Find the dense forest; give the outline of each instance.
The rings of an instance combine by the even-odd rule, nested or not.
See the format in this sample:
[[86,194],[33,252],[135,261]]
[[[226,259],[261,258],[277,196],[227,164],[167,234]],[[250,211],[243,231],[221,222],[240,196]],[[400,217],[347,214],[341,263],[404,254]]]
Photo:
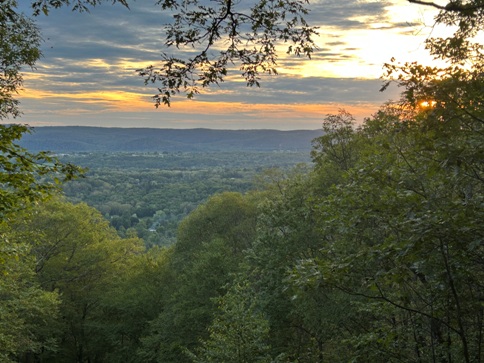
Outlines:
[[247,192],[273,175],[286,172],[297,165],[301,169],[310,162],[309,152],[292,152],[288,151],[256,152],[241,151],[235,152],[183,152],[170,153],[166,152],[136,153],[76,153],[64,154],[58,158],[65,163],[70,163],[83,167],[86,171],[84,177],[63,185],[63,192],[69,201],[76,203],[84,202],[100,211],[122,237],[133,233],[142,238],[146,246],[162,246],[174,243],[179,222],[198,206],[214,194],[226,191]]
[[[387,64],[389,75],[404,89],[400,100],[388,103],[358,126],[345,110],[322,119],[322,135],[313,140],[310,166],[265,172],[248,190],[218,192],[196,207],[179,223],[175,242],[169,246],[148,245],[132,230],[119,235],[103,212],[85,203],[70,203],[61,191],[83,173],[75,164],[43,152],[30,152],[17,143],[29,128],[21,125],[1,125],[0,182],[0,362],[164,362],[222,363],[405,362],[484,362],[484,77],[482,45],[472,40],[484,23],[484,5],[481,0],[452,2],[443,9],[436,21],[457,27],[451,38],[430,38],[426,45],[435,57],[448,62],[441,68],[416,64]],[[24,37],[14,37],[26,50],[6,60],[29,65],[38,57],[31,39]],[[2,99],[1,118],[15,114],[17,105],[10,95],[15,86]],[[8,25],[17,15],[0,13],[0,21]]]

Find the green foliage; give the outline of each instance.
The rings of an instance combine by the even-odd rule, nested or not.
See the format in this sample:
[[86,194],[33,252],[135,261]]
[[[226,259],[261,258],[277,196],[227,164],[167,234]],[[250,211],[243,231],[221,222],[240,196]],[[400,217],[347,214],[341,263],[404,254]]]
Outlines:
[[209,329],[210,336],[208,340],[204,341],[196,354],[188,353],[194,363],[222,363],[226,362],[243,363],[250,363],[254,362],[267,363],[273,362],[269,355],[270,349],[267,343],[269,330],[269,325],[263,314],[259,311],[255,302],[257,298],[253,293],[254,292],[246,282],[235,282],[227,294],[220,298],[218,304],[218,313]]
[[[59,183],[76,177],[82,171],[73,165],[60,163],[57,159],[44,152],[30,153],[16,143],[29,129],[26,125],[0,125],[0,321],[0,360],[4,362],[17,361],[21,358],[27,360],[34,354],[42,352],[53,352],[57,348],[53,332],[49,329],[57,317],[59,302],[57,292],[43,290],[35,275],[35,261],[31,254],[31,244],[27,241],[18,239],[15,231],[11,229],[11,222],[17,218],[27,218],[26,212],[29,206],[40,201],[57,189]],[[40,56],[40,34],[32,21],[17,11],[17,2],[13,0],[2,1],[0,9],[0,120],[19,117],[18,101],[13,97],[23,85],[22,67],[33,67]]]
[[243,250],[249,247],[255,235],[256,212],[253,200],[238,193],[224,193],[212,197],[188,216],[180,225],[177,242],[170,257],[169,269],[172,274],[172,284],[166,292],[163,301],[164,309],[151,324],[150,334],[143,338],[143,348],[139,351],[143,361],[162,362],[177,362],[186,360],[185,349],[193,350],[200,344],[200,340],[208,336],[207,329],[211,322],[216,308],[215,298],[222,296],[226,290],[225,286],[234,279],[232,274],[238,272]]
[[[51,9],[55,9],[64,6],[72,6],[73,11],[85,12],[89,12],[89,8],[94,6],[99,5],[105,1],[102,0],[32,0],[31,3],[32,8],[34,11],[34,15],[40,15],[41,12],[45,15],[48,15]],[[125,0],[111,0],[112,4],[119,3],[123,5],[123,6],[128,7],[128,2]]]
[[279,167],[285,170],[298,163],[311,161],[306,153],[280,152],[275,153],[271,152],[211,152],[209,153],[112,153],[74,154],[62,156],[61,161],[84,166],[89,169],[86,177],[64,185],[63,190],[68,199],[74,202],[84,202],[98,209],[106,217],[122,236],[134,229],[148,247],[155,245],[170,245],[175,243],[178,226],[181,220],[212,195],[223,191],[246,192],[253,188],[253,178],[262,170],[269,167]]
[[[23,208],[29,203],[39,199],[53,190],[54,186],[62,180],[68,180],[79,174],[80,170],[69,164],[63,165],[55,158],[44,152],[34,154],[17,145],[16,141],[29,131],[29,127],[22,125],[0,125],[0,218],[5,219],[11,213]],[[0,121],[10,117],[15,118],[20,115],[18,103],[14,96],[21,88],[24,81],[20,70],[24,67],[33,67],[41,55],[39,49],[41,38],[38,30],[30,19],[18,12],[17,1],[13,0],[2,1],[0,12]]]
[[114,363],[144,362],[145,360],[137,355],[141,344],[141,337],[149,333],[149,322],[155,319],[165,307],[166,296],[173,288],[173,274],[169,267],[171,251],[166,249],[152,248],[145,253],[133,255],[125,262],[121,270],[109,282],[109,287],[101,297],[100,306],[102,313],[96,325],[99,330],[105,338],[104,349],[104,361]]
[[[415,64],[388,67],[404,89],[400,103],[386,105],[358,129],[353,128],[351,115],[343,111],[324,120],[325,135],[315,140],[312,156],[317,166],[309,176],[291,176],[287,182],[272,174],[265,178],[274,180],[273,186],[260,196],[267,199],[261,204],[257,239],[247,251],[241,281],[250,280],[251,291],[258,295],[254,305],[230,309],[221,304],[222,314],[214,320],[210,336],[192,358],[196,361],[233,361],[238,347],[232,344],[229,321],[243,322],[241,310],[249,316],[254,309],[262,314],[270,327],[262,335],[270,347],[271,356],[289,361],[308,362],[436,362],[478,362],[482,360],[482,330],[484,326],[482,303],[483,255],[483,154],[482,59],[480,47],[462,42],[458,34],[446,43],[430,40],[428,45],[435,56],[450,60],[451,66],[444,68],[428,68]],[[223,303],[244,301],[244,293],[229,290]],[[480,6],[469,20],[479,19]]]
[[23,78],[21,72],[23,66],[33,67],[35,63],[39,58],[41,54],[39,49],[41,38],[39,31],[31,20],[22,14],[18,13],[16,0],[7,0],[2,2],[0,10],[0,120],[10,117],[14,118],[19,116],[18,101],[13,97],[20,89],[23,83]]
[[[471,37],[482,30],[482,1],[451,2],[436,21],[458,25],[456,35],[447,39],[430,39],[427,44],[433,56],[450,62],[445,68],[423,67],[417,64],[388,65],[389,72],[404,89],[400,103],[386,105],[356,130],[350,114],[328,115],[323,124],[325,135],[315,140],[312,156],[316,166],[310,171],[299,169],[291,174],[268,172],[262,176],[262,191],[245,195],[233,192],[216,195],[192,211],[179,227],[177,243],[171,248],[145,250],[130,228],[146,215],[162,219],[168,215],[162,208],[116,201],[104,212],[125,229],[126,238],[121,238],[99,212],[84,204],[73,205],[57,198],[40,204],[30,210],[25,208],[52,192],[57,179],[71,178],[78,170],[63,166],[44,153],[31,154],[14,143],[28,129],[22,126],[2,126],[1,175],[0,313],[0,357],[1,361],[100,362],[209,362],[477,362],[483,361],[484,240],[484,169],[482,49]],[[209,48],[220,34],[217,27],[234,20],[236,3],[215,2],[223,11],[213,22],[203,22],[203,14],[217,15],[216,7],[197,8],[198,2],[189,2],[180,12],[170,33],[172,45],[188,44],[203,34],[176,27],[186,17],[214,32]],[[291,6],[303,14],[302,2],[275,5],[274,18],[265,19],[269,3],[259,3],[254,9],[254,35],[268,36],[269,54],[273,38],[260,27],[270,27]],[[14,0],[1,9],[2,32],[18,22]],[[195,82],[207,85],[225,77],[223,59]],[[9,97],[22,81],[18,78],[1,102],[9,107],[4,115],[15,115],[15,102]],[[68,0],[34,2],[37,11],[70,4]],[[15,65],[36,60],[34,52],[9,61],[17,78]],[[129,174],[122,183],[151,188]],[[90,188],[114,188],[100,176]],[[172,79],[166,86],[176,90],[192,86]],[[242,69],[251,80],[258,72],[257,68]],[[165,1],[161,5],[176,12],[176,3]],[[76,2],[73,7],[99,3],[91,0]],[[185,178],[195,173],[187,168],[180,174]],[[132,206],[139,208],[139,216],[131,212]]]
[[21,125],[0,125],[0,163],[1,167],[0,172],[0,218],[7,218],[9,214],[24,208],[30,203],[42,199],[42,197],[51,193],[58,189],[60,183],[73,179],[83,171],[80,168],[68,163],[67,165],[59,162],[57,158],[50,156],[47,152],[42,152],[34,154],[17,145],[15,141],[21,138],[24,133],[29,132],[29,127]]
[[57,346],[52,334],[50,328],[57,317],[59,301],[57,293],[42,290],[40,285],[36,280],[34,271],[35,267],[35,260],[30,253],[30,248],[28,244],[16,241],[15,234],[8,226],[2,223],[1,230],[0,257],[0,361],[5,362],[15,362],[20,357],[44,351],[55,351]]
[[[361,306],[372,319],[376,330],[393,332],[393,346],[385,346],[378,335],[362,335],[358,344],[359,349],[370,346],[369,351],[377,349],[385,352],[388,360],[399,358],[408,361],[448,356],[460,361],[470,361],[469,342],[480,345],[479,330],[481,309],[475,298],[483,293],[478,282],[482,273],[478,262],[483,251],[478,247],[483,233],[479,225],[482,216],[482,182],[466,169],[474,170],[479,165],[470,153],[482,153],[482,146],[471,141],[476,139],[463,128],[452,128],[452,123],[436,122],[432,114],[426,114],[412,124],[400,125],[390,130],[384,139],[376,136],[371,142],[372,152],[358,162],[354,169],[349,171],[345,182],[335,188],[330,197],[321,201],[323,233],[331,235],[335,242],[325,247],[326,257],[320,260],[321,271],[317,278],[332,287],[336,286],[351,295],[364,296],[373,303]],[[394,317],[391,324],[384,323],[390,316]]]
[[178,239],[175,248],[175,253],[181,257],[187,253],[192,253],[202,247],[204,243],[209,243],[218,238],[222,238],[227,246],[232,250],[234,255],[240,254],[244,250],[250,245],[254,236],[255,214],[254,206],[248,200],[238,193],[231,193],[228,192],[212,196],[207,202],[199,207],[185,219],[184,219],[179,228]]
[[318,178],[317,186],[318,184],[319,193],[327,193],[329,188],[333,185],[341,182],[343,174],[351,168],[352,168],[360,156],[361,148],[360,141],[356,134],[355,120],[352,115],[341,109],[337,115],[328,115],[323,121],[323,135],[313,140],[313,148],[311,155],[315,165],[316,172],[314,177]]
[[359,132],[348,132],[350,142],[338,138],[341,131],[334,129],[335,138],[326,135],[319,140],[331,140],[315,153],[318,173],[324,173],[335,159],[334,145],[339,150],[350,144],[358,148],[353,164],[332,187],[329,194],[321,196],[318,209],[320,232],[328,239],[320,250],[322,256],[301,261],[293,271],[290,281],[303,295],[309,289],[317,288],[327,292],[337,289],[344,292],[366,327],[351,326],[344,342],[349,343],[353,361],[416,361],[480,361],[482,342],[480,332],[483,327],[481,297],[484,292],[480,283],[482,276],[482,198],[483,194],[482,171],[483,149],[482,128],[483,124],[481,58],[477,47],[467,47],[468,57],[466,68],[456,57],[464,51],[448,56],[449,48],[432,47],[434,54],[444,59],[450,57],[452,66],[440,69],[408,64],[401,67],[389,66],[391,74],[398,74],[399,83],[405,88],[400,105],[387,105],[372,118],[368,119]]
[[324,119],[322,127],[324,135],[313,140],[313,149],[312,153],[313,159],[316,163],[329,162],[341,170],[346,171],[352,167],[354,163],[358,158],[356,141],[354,136],[355,132],[355,119],[347,111],[341,110],[338,115],[329,115]]
[[111,349],[104,330],[98,326],[105,318],[101,305],[103,298],[114,281],[124,273],[133,254],[141,252],[140,241],[136,239],[120,239],[98,212],[84,204],[73,205],[60,200],[53,199],[36,207],[29,216],[15,221],[13,227],[20,241],[28,241],[32,246],[32,253],[36,260],[35,271],[41,287],[48,292],[58,292],[60,296],[60,319],[51,326],[51,333],[61,344],[54,356],[51,352],[42,352],[41,357],[53,362],[74,361],[81,361],[103,356]]

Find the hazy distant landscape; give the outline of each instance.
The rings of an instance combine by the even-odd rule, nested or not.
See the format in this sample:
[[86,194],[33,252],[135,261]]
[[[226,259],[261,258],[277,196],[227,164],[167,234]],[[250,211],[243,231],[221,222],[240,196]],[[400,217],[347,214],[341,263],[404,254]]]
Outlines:
[[91,152],[95,151],[112,152],[121,152],[134,151],[141,152],[164,151],[171,152],[180,151],[184,152],[207,151],[309,151],[311,147],[311,141],[322,134],[321,130],[300,130],[290,131],[268,130],[232,130],[196,129],[165,129],[143,128],[112,128],[71,126],[63,126],[59,127],[34,127],[32,134],[28,134],[23,137],[20,144],[30,150],[35,151],[47,150],[55,152]]
[[118,128],[86,127],[36,127],[31,134],[23,136],[20,144],[30,150],[36,151],[47,150],[58,154],[60,160],[80,166],[87,170],[85,177],[63,185],[63,191],[68,200],[75,203],[84,202],[100,211],[122,237],[133,233],[142,238],[147,246],[165,246],[175,243],[178,225],[188,214],[214,194],[228,191],[244,193],[256,188],[256,180],[268,169],[279,169],[284,173],[299,164],[310,164],[311,141],[322,134],[321,130],[280,131],[276,130],[237,130]]
[[312,130],[286,131],[270,130],[242,130],[238,131],[201,129],[132,129],[89,127],[39,127],[22,139],[21,145],[30,150],[49,150],[57,154],[63,162],[75,164],[86,169],[85,177],[65,184],[62,189],[68,200],[75,203],[84,202],[100,211],[122,237],[134,233],[145,241],[146,246],[175,244],[178,225],[188,214],[214,194],[228,191],[245,193],[253,189],[266,171],[279,169],[282,174],[299,164],[308,165],[311,161],[310,157],[311,141],[323,132]]
[[176,233],[179,222],[199,205],[215,194],[223,192],[234,192],[245,193],[256,188],[258,182],[267,170],[279,170],[279,174],[287,172],[298,164],[307,165],[311,162],[309,151],[253,151],[165,152],[96,152],[66,153],[58,156],[63,161],[87,168],[86,177],[64,184],[63,190],[68,200],[75,203],[84,202],[100,211],[123,238],[132,231],[144,240],[147,246],[172,245],[176,240]]

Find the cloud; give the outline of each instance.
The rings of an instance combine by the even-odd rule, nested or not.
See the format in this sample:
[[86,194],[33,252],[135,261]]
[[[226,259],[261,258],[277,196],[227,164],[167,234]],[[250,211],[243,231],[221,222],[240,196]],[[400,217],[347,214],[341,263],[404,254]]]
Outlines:
[[340,28],[346,30],[354,28],[358,29],[367,27],[373,22],[387,20],[386,11],[387,7],[392,4],[388,1],[365,1],[351,0],[347,1],[335,0],[320,0],[311,3],[311,11],[308,17],[308,21],[316,24],[320,24],[325,27],[331,27]]
[[[145,108],[141,110],[105,111],[94,108],[90,111],[85,109],[85,104],[74,104],[63,112],[61,117],[52,117],[57,114],[51,111],[36,113],[30,113],[24,117],[32,126],[59,125],[79,125],[113,127],[145,127],[168,128],[194,128],[201,127],[221,129],[279,129],[284,130],[307,129],[319,129],[326,114],[336,114],[341,107],[352,113],[360,122],[365,117],[369,116],[378,109],[378,105],[373,104],[349,105],[341,103],[334,103],[317,105],[313,104],[251,104],[231,102],[211,102],[180,100],[171,108],[156,109]],[[30,99],[26,105],[28,109],[45,106],[41,101],[37,105]],[[76,109],[79,105],[83,109]]]
[[[65,8],[53,10],[48,17],[39,16],[37,20],[44,36],[43,56],[35,72],[27,72],[25,90],[20,96],[25,110],[25,121],[38,124],[92,124],[119,126],[157,125],[161,127],[194,126],[228,128],[266,127],[281,128],[318,128],[325,113],[337,112],[338,107],[346,107],[355,111],[360,119],[371,114],[387,99],[397,97],[397,90],[384,93],[377,92],[381,85],[382,64],[404,48],[401,42],[391,42],[390,38],[397,35],[408,38],[410,16],[397,18],[393,11],[396,1],[334,0],[318,0],[311,3],[311,11],[306,20],[320,27],[319,48],[314,53],[311,61],[281,54],[279,60],[280,76],[262,76],[262,88],[248,88],[236,69],[231,70],[226,82],[206,90],[191,103],[178,96],[171,109],[154,110],[151,97],[156,91],[156,85],[145,86],[135,70],[160,61],[160,52],[169,51],[163,44],[163,27],[172,20],[171,15],[148,1],[133,1],[130,11],[123,7],[106,4],[98,6],[89,13],[80,14]],[[240,6],[247,6],[250,1],[240,1]],[[183,48],[179,53],[190,54]],[[192,111],[183,112],[184,107]]]
[[247,87],[243,84],[234,82],[222,83],[219,88],[211,89],[208,94],[203,94],[198,97],[202,100],[214,99],[226,102],[243,100],[247,104],[255,104],[259,102],[278,104],[294,104],[303,103],[307,104],[344,103],[355,105],[362,103],[381,103],[390,98],[397,99],[398,93],[395,87],[383,93],[379,92],[382,84],[382,80],[371,80],[346,78],[310,77],[287,77],[280,75],[278,76],[264,77],[261,84],[261,88]]

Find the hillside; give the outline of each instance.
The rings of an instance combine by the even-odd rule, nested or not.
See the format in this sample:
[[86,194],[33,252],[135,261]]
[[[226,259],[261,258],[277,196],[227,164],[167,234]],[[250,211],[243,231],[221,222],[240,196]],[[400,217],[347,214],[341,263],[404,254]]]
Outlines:
[[67,126],[60,127],[34,127],[32,134],[24,136],[20,144],[30,150],[34,151],[47,150],[57,152],[91,152],[95,151],[108,152],[152,152],[157,151],[178,152],[213,151],[272,151],[276,150],[293,151],[303,151],[311,149],[311,140],[321,135],[321,130],[298,130],[290,131],[268,130],[229,130],[197,129],[164,129],[142,128],[114,128]]

